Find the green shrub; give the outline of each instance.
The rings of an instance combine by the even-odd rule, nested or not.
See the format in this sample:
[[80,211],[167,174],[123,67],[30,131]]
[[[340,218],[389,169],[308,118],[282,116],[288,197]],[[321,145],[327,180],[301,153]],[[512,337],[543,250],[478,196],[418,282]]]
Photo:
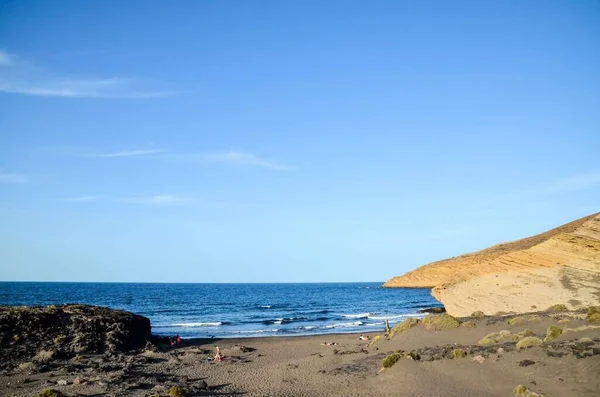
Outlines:
[[65,397],[65,396],[62,392],[55,390],[51,389],[47,389],[39,393],[37,397]]
[[458,359],[465,358],[466,356],[466,352],[462,349],[456,349],[452,351],[453,359]]
[[422,321],[428,329],[440,330],[456,328],[460,326],[460,321],[456,318],[450,315],[444,313],[444,314],[435,315],[431,314],[426,316]]
[[373,345],[378,341],[381,339],[381,335],[375,335],[371,341],[367,344],[367,347],[369,347]]
[[62,342],[64,338],[61,336],[57,336],[54,340],[54,344],[56,345],[60,345]]
[[411,328],[419,323],[419,320],[414,318],[408,318],[406,319],[395,326],[390,330],[389,338],[393,338],[396,334],[404,332]]
[[588,316],[587,318],[588,322],[593,323],[600,323],[600,313],[595,313],[593,314]]
[[588,306],[587,317],[589,317],[595,314],[599,314],[600,313],[600,309],[599,308],[594,306],[590,306],[589,308]]
[[517,350],[525,349],[530,347],[537,346],[541,345],[543,342],[542,340],[536,337],[526,337],[519,341],[516,345]]
[[480,311],[476,311],[472,313],[471,316],[472,317],[478,318],[485,317],[485,316],[484,312]]
[[525,396],[528,394],[528,390],[525,386],[521,385],[518,385],[513,391],[513,393],[517,396]]
[[557,304],[550,307],[545,311],[550,312],[555,312],[553,313],[565,312],[569,311],[569,310],[566,305],[562,304]]
[[174,386],[170,388],[168,392],[169,397],[185,397],[185,391],[180,387],[178,386]]
[[511,333],[509,331],[503,330],[502,331],[490,333],[483,338],[478,341],[479,346],[480,345],[490,345],[499,343],[506,340],[511,337]]
[[555,339],[563,333],[563,329],[559,327],[555,326],[549,326],[547,330],[547,333],[545,339],[544,337],[544,342],[547,342]]
[[411,351],[405,355],[405,357],[414,360],[420,360],[420,355],[413,351]]
[[512,326],[525,324],[530,323],[538,323],[542,320],[541,319],[539,315],[525,315],[523,316],[514,317],[508,321],[508,324]]
[[393,366],[401,357],[401,354],[397,352],[398,353],[394,353],[386,357],[383,361],[383,367],[385,368],[389,368]]

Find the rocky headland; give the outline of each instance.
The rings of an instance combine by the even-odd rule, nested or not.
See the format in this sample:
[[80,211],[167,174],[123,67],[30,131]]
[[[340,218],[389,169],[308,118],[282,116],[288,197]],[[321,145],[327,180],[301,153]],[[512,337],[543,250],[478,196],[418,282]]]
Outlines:
[[483,250],[428,264],[406,274],[387,281],[383,287],[418,288],[432,288],[432,295],[442,303],[450,314],[463,317],[479,310],[487,314],[504,313],[525,313],[543,309],[556,304],[563,304],[575,310],[600,304],[600,214],[593,214],[538,235],[511,242],[499,244]]

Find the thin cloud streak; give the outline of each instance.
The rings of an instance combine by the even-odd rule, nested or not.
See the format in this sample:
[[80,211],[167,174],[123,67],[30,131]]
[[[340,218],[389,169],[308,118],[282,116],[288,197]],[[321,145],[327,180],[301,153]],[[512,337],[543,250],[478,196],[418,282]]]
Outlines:
[[211,154],[203,156],[205,161],[230,164],[234,165],[258,167],[279,170],[294,170],[295,167],[288,166],[277,163],[273,161],[261,158],[249,153],[237,151],[227,151],[229,152]]
[[141,85],[136,80],[116,77],[110,78],[91,78],[85,79],[55,76],[42,69],[23,61],[4,51],[0,51],[0,92],[23,95],[47,97],[78,98],[140,99],[161,97],[173,95],[175,91],[155,90],[149,90],[139,87]]
[[26,183],[30,180],[29,179],[26,175],[17,173],[1,173],[0,171],[0,183],[15,184],[22,184]]
[[173,195],[154,195],[156,196],[135,197],[119,200],[126,203],[138,204],[159,205],[180,205],[189,204],[195,200],[189,197],[184,197]]
[[64,199],[64,201],[72,202],[76,203],[93,202],[100,201],[102,198],[99,196],[75,196],[77,197],[72,197]]
[[86,157],[103,158],[131,157],[136,156],[143,156],[156,154],[164,152],[163,150],[155,149],[149,149],[147,150],[134,150],[117,152],[100,154],[95,154],[86,156]]

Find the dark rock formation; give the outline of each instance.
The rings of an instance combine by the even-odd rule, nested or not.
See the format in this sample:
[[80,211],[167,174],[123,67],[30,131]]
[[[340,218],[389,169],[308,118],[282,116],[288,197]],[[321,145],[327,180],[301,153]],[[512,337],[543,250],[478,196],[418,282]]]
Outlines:
[[431,307],[433,308],[428,308],[419,310],[418,312],[421,313],[435,313],[433,314],[445,313],[446,311],[447,310],[443,307]]
[[0,368],[5,368],[24,361],[44,362],[50,358],[59,357],[67,358],[84,353],[111,353],[127,351],[143,347],[151,337],[150,320],[145,317],[124,311],[92,306],[74,304],[59,306],[37,307],[0,307]]

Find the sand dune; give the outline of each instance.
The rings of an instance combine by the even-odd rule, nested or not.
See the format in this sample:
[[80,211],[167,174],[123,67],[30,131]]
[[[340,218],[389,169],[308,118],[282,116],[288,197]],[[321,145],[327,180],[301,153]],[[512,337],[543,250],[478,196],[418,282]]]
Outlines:
[[449,313],[459,316],[466,316],[477,310],[490,314],[501,312],[527,312],[546,308],[554,304],[562,303],[573,309],[600,304],[600,214],[594,214],[532,237],[496,245],[480,251],[425,265],[402,276],[393,278],[385,283],[384,287],[431,287],[433,296],[444,304]]

